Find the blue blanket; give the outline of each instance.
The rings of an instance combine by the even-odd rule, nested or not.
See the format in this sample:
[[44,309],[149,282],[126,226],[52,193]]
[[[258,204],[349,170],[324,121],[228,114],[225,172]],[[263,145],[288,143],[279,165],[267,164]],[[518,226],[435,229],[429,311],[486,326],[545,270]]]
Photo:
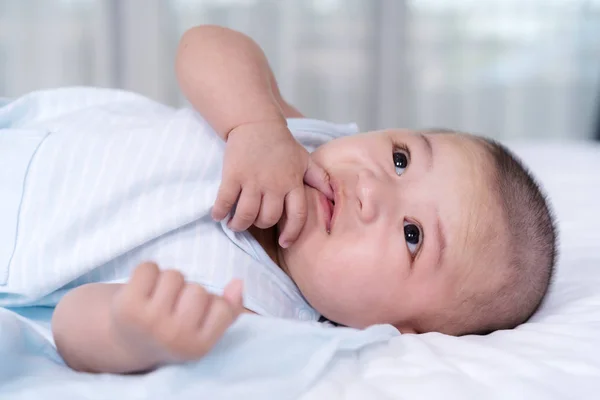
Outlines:
[[147,374],[130,376],[84,374],[72,371],[62,362],[49,338],[49,325],[52,309],[39,307],[16,310],[0,309],[0,399],[61,399],[237,399],[279,399],[296,398],[313,385],[337,357],[348,351],[355,351],[377,343],[385,342],[399,333],[392,326],[381,325],[362,330],[329,327],[314,323],[266,318],[253,315],[243,315],[230,329],[212,352],[200,361],[183,365],[168,366]]

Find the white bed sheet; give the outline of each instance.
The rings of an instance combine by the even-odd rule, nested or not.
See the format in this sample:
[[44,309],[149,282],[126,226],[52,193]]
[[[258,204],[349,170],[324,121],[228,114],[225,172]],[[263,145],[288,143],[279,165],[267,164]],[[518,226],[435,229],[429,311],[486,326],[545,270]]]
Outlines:
[[600,146],[587,143],[511,143],[510,147],[526,162],[549,196],[559,224],[560,252],[556,277],[549,297],[531,321],[512,331],[500,331],[484,337],[472,336],[458,338],[435,334],[397,336],[384,344],[339,356],[325,375],[302,399],[310,399],[595,399],[600,398]]
[[558,272],[549,299],[532,321],[512,331],[497,332],[485,337],[471,336],[458,338],[435,334],[398,336],[396,331],[387,325],[364,331],[328,328],[322,325],[247,316],[236,323],[210,355],[196,363],[170,366],[146,375],[128,376],[77,374],[63,365],[47,337],[51,310],[35,310],[21,316],[0,308],[0,399],[144,399],[273,399],[296,398],[299,392],[304,400],[321,399],[590,399],[600,398],[600,209],[600,147],[565,143],[541,146],[513,145],[543,183],[552,200],[560,224],[561,250]]

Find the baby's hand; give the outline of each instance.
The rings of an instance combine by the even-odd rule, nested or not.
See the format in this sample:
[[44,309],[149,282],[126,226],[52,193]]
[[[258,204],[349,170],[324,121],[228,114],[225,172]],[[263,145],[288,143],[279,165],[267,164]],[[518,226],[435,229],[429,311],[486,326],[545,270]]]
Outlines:
[[243,310],[241,281],[232,281],[226,288],[223,297],[210,294],[199,284],[185,282],[181,273],[173,270],[160,271],[155,263],[144,263],[137,267],[130,281],[115,296],[112,307],[112,313],[115,331],[131,350],[155,364],[196,360],[208,353]]
[[216,201],[213,208],[212,215],[215,220],[221,220],[227,216],[234,204],[238,201],[234,216],[228,225],[232,230],[239,231],[245,230],[252,225],[265,229],[275,225],[281,218],[285,208],[286,219],[279,240],[281,246],[286,247],[296,240],[306,220],[307,207],[304,189],[304,182],[323,192],[326,196],[331,197],[332,193],[327,174],[324,170],[311,161],[309,154],[294,138],[284,122],[275,121],[242,125],[232,131],[227,140],[223,170],[223,178]]

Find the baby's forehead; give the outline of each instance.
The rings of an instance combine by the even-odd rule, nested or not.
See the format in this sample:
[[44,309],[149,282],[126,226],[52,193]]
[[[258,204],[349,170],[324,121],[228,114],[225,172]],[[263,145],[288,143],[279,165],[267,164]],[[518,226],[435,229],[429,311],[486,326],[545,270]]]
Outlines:
[[[395,139],[406,142],[415,151],[411,151],[411,163],[420,164],[420,158],[429,157],[426,153],[430,152],[431,161],[429,163],[432,167],[427,169],[427,175],[431,175],[431,179],[425,179],[431,190],[436,192],[443,191],[448,195],[435,197],[438,202],[447,203],[450,199],[454,199],[454,206],[458,208],[468,208],[473,213],[478,205],[490,205],[496,201],[496,197],[494,190],[494,163],[483,141],[476,136],[447,130],[419,130],[396,129],[378,132],[381,134],[390,135]],[[428,145],[424,147],[422,136],[426,138]],[[429,152],[421,149],[429,147]]]
[[437,144],[445,146],[450,146],[454,152],[461,152],[470,154],[472,156],[487,156],[485,142],[478,136],[466,133],[445,129],[427,129],[423,130],[401,129],[387,129],[383,130],[370,132],[366,134],[383,135],[391,136],[400,140],[418,140],[424,136],[430,141]]
[[491,248],[501,244],[502,231],[504,227],[500,202],[495,188],[493,171],[494,165],[483,145],[468,135],[450,133],[429,138],[437,151],[435,173],[439,175],[433,182],[438,184],[441,189],[435,199],[442,222],[446,224],[449,231],[449,249],[456,264],[469,265],[493,253]]

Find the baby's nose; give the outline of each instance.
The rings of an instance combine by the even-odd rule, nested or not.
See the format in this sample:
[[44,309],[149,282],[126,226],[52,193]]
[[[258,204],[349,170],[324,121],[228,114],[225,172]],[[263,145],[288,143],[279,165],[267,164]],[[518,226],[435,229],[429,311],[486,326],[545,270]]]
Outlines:
[[381,184],[373,173],[368,170],[359,171],[356,189],[356,194],[358,199],[359,213],[360,219],[365,223],[371,223],[378,217],[379,211],[379,204],[380,188]]

